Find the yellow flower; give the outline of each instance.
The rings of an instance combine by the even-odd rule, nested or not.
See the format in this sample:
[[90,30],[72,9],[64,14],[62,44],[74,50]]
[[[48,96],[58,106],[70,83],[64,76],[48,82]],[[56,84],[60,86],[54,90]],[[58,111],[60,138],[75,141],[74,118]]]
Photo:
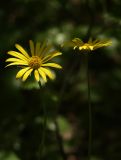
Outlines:
[[64,43],[62,46],[69,46],[73,47],[73,49],[79,48],[77,49],[82,50],[86,50],[91,51],[96,49],[99,48],[111,45],[112,42],[109,40],[96,40],[92,41],[92,39],[89,39],[87,43],[84,43],[81,39],[77,38],[74,38],[72,41]]
[[36,80],[36,81],[40,81],[40,83],[42,79],[43,80],[45,84],[47,81],[47,75],[50,79],[54,79],[55,77],[53,73],[48,67],[53,67],[59,69],[63,68],[58,64],[49,61],[51,60],[55,57],[60,55],[63,54],[55,50],[53,50],[51,45],[47,45],[45,41],[41,46],[41,44],[37,42],[35,46],[34,45],[33,41],[30,40],[30,51],[31,55],[26,52],[24,48],[18,44],[15,45],[15,47],[19,50],[17,51],[10,51],[7,53],[15,58],[9,58],[5,61],[10,63],[5,67],[16,65],[21,67],[20,71],[17,73],[16,78],[22,78],[22,79],[24,82],[33,71],[34,75],[34,76]]

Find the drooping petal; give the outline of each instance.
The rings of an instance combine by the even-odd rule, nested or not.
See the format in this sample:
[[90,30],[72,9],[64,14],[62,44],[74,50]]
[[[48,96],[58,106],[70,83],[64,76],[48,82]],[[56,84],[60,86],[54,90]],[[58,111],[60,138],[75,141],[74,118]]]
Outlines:
[[35,54],[38,55],[39,55],[40,49],[40,43],[38,41],[36,44],[35,50]]
[[25,57],[30,58],[30,57],[23,47],[18,44],[15,44],[15,46]]
[[40,67],[38,70],[40,75],[46,84],[47,80],[45,72],[42,71]]
[[14,62],[7,65],[6,66],[6,67],[14,65],[19,65],[28,66],[28,63],[26,62],[21,61],[23,62]]
[[60,69],[62,69],[62,68],[59,64],[53,63],[46,63],[41,65],[47,67],[52,67]]
[[57,51],[56,51],[49,53],[49,55],[45,56],[42,60],[43,64],[44,63],[48,61],[57,56],[62,55],[62,53]]
[[23,76],[22,81],[25,81],[31,73],[33,70],[34,69],[30,69],[27,71],[26,72]]
[[34,74],[36,81],[39,81],[40,79],[40,77],[37,69],[36,71],[35,69]]
[[27,67],[22,69],[16,74],[16,77],[17,79],[22,77],[26,71],[27,72],[30,68],[31,67]]
[[10,51],[6,53],[17,58],[19,58],[19,59],[28,61],[29,59],[22,54],[18,52],[14,51]]
[[55,80],[55,74],[48,69],[41,67],[41,69],[44,73],[45,71],[45,73],[49,78],[53,80],[54,78]]
[[31,54],[33,57],[35,52],[34,48],[34,44],[32,40],[29,41]]

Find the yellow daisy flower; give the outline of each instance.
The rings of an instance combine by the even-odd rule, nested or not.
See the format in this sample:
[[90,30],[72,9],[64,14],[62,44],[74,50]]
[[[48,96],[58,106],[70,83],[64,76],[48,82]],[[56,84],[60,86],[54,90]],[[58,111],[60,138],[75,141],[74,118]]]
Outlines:
[[17,51],[8,51],[8,54],[14,57],[15,58],[9,58],[5,61],[10,63],[5,67],[16,65],[21,67],[20,71],[17,73],[16,78],[22,78],[22,81],[26,81],[26,80],[31,73],[34,72],[34,76],[36,80],[41,82],[42,79],[46,84],[47,80],[47,75],[50,79],[54,79],[55,77],[53,73],[48,67],[51,67],[59,69],[63,68],[58,64],[49,61],[52,59],[57,56],[61,55],[62,53],[58,52],[60,51],[53,50],[51,45],[47,45],[45,41],[42,45],[41,45],[38,41],[34,47],[34,45],[33,41],[30,40],[29,42],[30,44],[30,53],[32,54],[28,54],[24,48],[18,44],[15,45],[15,47],[19,50]]
[[81,39],[77,38],[74,38],[72,41],[64,43],[62,46],[69,46],[73,47],[73,49],[79,48],[77,49],[81,50],[85,50],[92,51],[98,48],[99,48],[111,45],[112,42],[109,40],[96,40],[92,41],[92,39],[89,39],[87,43],[84,43]]

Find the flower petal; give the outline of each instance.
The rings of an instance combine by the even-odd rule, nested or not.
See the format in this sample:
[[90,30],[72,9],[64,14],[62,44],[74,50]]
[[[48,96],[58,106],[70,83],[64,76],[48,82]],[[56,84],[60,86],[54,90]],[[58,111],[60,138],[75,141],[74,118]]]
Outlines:
[[22,60],[18,58],[9,58],[5,61],[8,62],[26,62],[24,63],[28,62],[26,60]]
[[81,46],[80,45],[79,50],[82,50],[84,48]]
[[43,64],[44,63],[48,61],[57,56],[62,55],[62,53],[57,51],[52,51],[54,52],[49,53],[49,55],[45,56],[42,60]]
[[99,40],[97,39],[93,41],[92,44],[95,45],[97,43],[99,43]]
[[81,39],[77,38],[75,38],[71,41],[75,43],[75,45],[79,46],[84,44],[84,43]]
[[27,72],[30,68],[31,67],[27,67],[23,69],[22,69],[17,73],[16,77],[17,79],[22,77],[26,71]]
[[46,46],[46,42],[45,40],[41,47],[39,51],[39,55],[41,56]]
[[41,69],[44,73],[45,71],[45,73],[49,78],[53,80],[54,78],[55,80],[55,74],[48,69],[41,67]]
[[15,44],[15,46],[25,57],[30,58],[30,57],[23,47],[18,44]]
[[35,52],[34,49],[34,44],[32,40],[29,41],[31,54],[33,57]]
[[40,77],[37,69],[36,71],[35,69],[34,74],[36,81],[39,81],[40,79]]
[[40,44],[41,43],[37,42],[35,48],[35,55],[39,55],[40,48]]
[[91,51],[94,49],[94,48],[95,47],[90,45],[89,47]]
[[[50,50],[52,50],[52,45],[50,43],[43,51],[42,55],[41,53],[41,58],[45,57],[45,55],[47,55]],[[52,52],[54,51],[50,51]]]
[[30,69],[27,71],[26,72],[23,77],[22,80],[25,81],[31,73],[33,70],[34,69]]
[[28,61],[29,59],[22,54],[18,52],[14,51],[10,51],[6,53],[17,58]]
[[40,75],[46,84],[47,80],[45,72],[42,71],[40,67],[38,70]]
[[28,63],[26,62],[20,61],[22,62],[14,62],[7,65],[6,67],[14,65],[19,65],[28,66]]
[[105,41],[103,45],[106,46],[108,46],[112,44],[112,41],[108,40],[110,41]]
[[110,46],[112,43],[113,42],[109,40],[105,41],[107,40],[103,41],[100,41],[94,44],[94,49],[101,48],[101,47]]
[[42,64],[42,66],[50,67],[59,68],[57,69],[62,69],[62,68],[59,64],[53,63],[44,63],[46,64]]

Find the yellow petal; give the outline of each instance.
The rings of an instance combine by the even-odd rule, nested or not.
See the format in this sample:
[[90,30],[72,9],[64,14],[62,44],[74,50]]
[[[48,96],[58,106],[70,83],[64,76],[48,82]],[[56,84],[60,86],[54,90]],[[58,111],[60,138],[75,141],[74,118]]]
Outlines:
[[22,80],[25,81],[31,73],[33,70],[34,69],[30,69],[27,71],[26,72],[23,77]]
[[73,42],[78,46],[83,45],[84,44],[81,39],[77,38],[75,38],[71,41]]
[[28,66],[28,63],[22,62],[15,62],[8,64],[6,67],[14,65],[19,65]]
[[38,41],[36,44],[35,50],[35,54],[38,55],[39,55],[40,49],[40,43]]
[[41,67],[41,69],[44,73],[45,72],[46,75],[51,79],[55,79],[55,76],[53,72],[52,72],[48,69]]
[[38,70],[36,70],[35,69],[34,74],[36,81],[39,81],[40,77],[39,76]]
[[88,46],[82,46],[82,49],[86,49],[84,50],[88,49]]
[[48,61],[57,56],[62,55],[62,53],[57,51],[53,51],[55,52],[52,52],[48,55],[43,58],[42,61],[44,63]]
[[28,72],[26,71],[30,69],[30,67],[25,67],[27,68],[22,69],[17,73],[16,77],[17,79],[22,77],[23,76],[25,72]]
[[40,75],[46,84],[47,80],[46,75],[41,69],[40,67],[38,70]]
[[97,39],[92,42],[93,45],[99,42],[99,40]]
[[47,53],[52,49],[52,45],[50,44],[43,50],[43,54],[42,52],[41,57],[45,57],[45,55],[50,54],[54,53],[52,52],[54,51],[50,51],[53,53]]
[[53,63],[44,63],[46,64],[42,64],[42,66],[50,67],[59,68],[57,69],[62,69],[62,68],[59,64]]
[[81,47],[80,45],[79,50],[82,50],[82,46]]
[[74,51],[77,47],[78,46],[74,46],[73,50],[74,48]]
[[18,44],[15,45],[15,46],[25,57],[30,58],[30,57],[23,47]]
[[90,50],[93,50],[94,47],[93,46],[89,46]]
[[15,51],[10,51],[6,53],[17,58],[28,61],[29,59],[20,53]]
[[107,46],[111,45],[112,43],[112,41],[106,41],[104,45]]
[[34,44],[32,40],[29,41],[30,47],[31,55],[34,56],[34,51],[35,53],[34,48]]
[[28,62],[26,60],[22,60],[18,58],[9,58],[5,61],[8,62],[26,62],[24,63]]
[[43,55],[42,54],[46,46],[46,42],[45,40],[41,47],[39,53],[39,55]]

